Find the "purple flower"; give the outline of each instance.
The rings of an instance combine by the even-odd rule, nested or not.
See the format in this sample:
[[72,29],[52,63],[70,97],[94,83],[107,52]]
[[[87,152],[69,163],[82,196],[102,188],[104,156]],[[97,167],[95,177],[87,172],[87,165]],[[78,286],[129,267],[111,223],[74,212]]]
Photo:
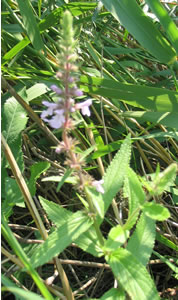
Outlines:
[[80,89],[76,89],[75,92],[74,92],[76,97],[79,97],[83,95],[83,93]]
[[61,95],[63,91],[61,90],[63,89],[61,89],[55,85],[53,85],[52,84],[51,89],[59,95]]
[[46,121],[46,117],[49,116],[53,115],[55,110],[56,109],[58,108],[58,104],[56,103],[51,103],[47,101],[43,101],[42,103],[44,103],[42,104],[48,107],[48,109],[43,111],[41,114],[41,118],[45,121]]
[[[61,106],[62,106],[61,103],[51,103],[47,101],[43,101],[42,103],[46,106],[48,107],[48,109],[43,111],[41,115],[41,117],[44,121],[48,122],[51,127],[57,129],[62,127],[65,121],[64,110]],[[52,115],[54,116],[50,119],[46,118],[48,116],[52,116]]]
[[93,100],[89,99],[85,101],[80,103],[77,103],[75,106],[76,109],[81,109],[82,114],[85,115],[90,116],[91,114],[90,109],[89,111],[89,107],[92,103],[92,101]]
[[102,185],[104,182],[104,180],[98,180],[100,181],[96,181],[92,182],[92,184],[95,188],[96,186],[96,190],[101,193],[103,194],[104,193],[104,189],[103,189]]
[[57,113],[49,120],[48,121],[49,124],[52,128],[57,129],[62,127],[65,121],[64,110],[60,109],[62,110],[58,110],[54,113]]

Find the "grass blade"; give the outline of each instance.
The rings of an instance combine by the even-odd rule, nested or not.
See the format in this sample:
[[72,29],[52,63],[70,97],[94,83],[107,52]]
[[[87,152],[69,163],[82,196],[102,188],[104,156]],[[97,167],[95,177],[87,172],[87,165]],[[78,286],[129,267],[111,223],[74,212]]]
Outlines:
[[24,1],[22,0],[17,0],[19,6],[20,12],[22,16],[24,25],[25,28],[28,36],[32,44],[37,51],[41,51],[44,50],[44,44],[41,37],[39,30],[32,8],[31,4],[29,1],[29,0]]
[[101,78],[85,76],[81,76],[80,81],[81,82],[80,87],[82,89],[86,92],[99,95],[105,97],[113,98],[127,103],[133,106],[157,112],[178,112],[178,92],[173,91],[171,90],[151,87],[139,85],[129,84],[125,84],[121,83],[111,80]]
[[160,22],[167,34],[169,38],[177,53],[178,53],[178,30],[175,23],[174,23],[169,15],[166,10],[160,2],[159,0],[146,0],[151,9],[160,21]]
[[173,64],[176,60],[176,53],[169,43],[155,26],[152,22],[143,12],[135,0],[129,1],[131,0],[112,0],[108,1],[106,0],[102,0],[102,2],[108,11],[110,11],[113,16],[119,21],[120,21],[123,26],[139,41],[142,46],[158,59],[158,61],[168,64]]

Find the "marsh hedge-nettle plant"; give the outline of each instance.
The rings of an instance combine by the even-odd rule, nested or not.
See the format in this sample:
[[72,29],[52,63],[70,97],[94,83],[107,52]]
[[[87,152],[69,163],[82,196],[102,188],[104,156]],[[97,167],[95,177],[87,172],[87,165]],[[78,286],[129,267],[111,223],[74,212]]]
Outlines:
[[41,102],[48,108],[41,113],[41,118],[50,125],[53,129],[62,129],[62,140],[56,149],[57,153],[65,152],[67,157],[65,164],[69,166],[74,171],[78,178],[79,188],[84,190],[86,186],[93,186],[98,192],[103,193],[104,191],[102,186],[103,180],[96,181],[88,174],[83,171],[83,166],[85,165],[85,161],[79,153],[75,153],[75,148],[78,142],[69,135],[71,130],[75,128],[75,122],[71,115],[79,109],[83,115],[91,116],[90,107],[93,101],[90,99],[77,103],[74,98],[83,96],[83,92],[77,87],[78,76],[77,75],[78,67],[76,62],[77,58],[77,54],[75,52],[76,43],[74,39],[74,31],[72,25],[72,15],[67,11],[63,15],[62,30],[60,44],[59,65],[59,70],[56,75],[63,87],[61,88],[55,85],[50,86],[52,90],[58,96],[58,100],[54,103],[46,101]]
[[[57,229],[51,234],[46,242],[37,249],[31,259],[35,267],[43,264],[53,257],[59,254],[73,241],[82,249],[97,257],[104,256],[106,261],[110,266],[115,278],[119,283],[117,289],[110,289],[103,299],[107,299],[111,296],[115,299],[125,299],[125,290],[132,300],[140,299],[147,300],[159,300],[159,296],[153,281],[146,268],[148,262],[153,250],[156,234],[156,220],[161,221],[167,219],[170,215],[168,210],[160,204],[150,200],[155,196],[161,195],[166,188],[171,185],[176,176],[177,164],[170,165],[164,172],[160,173],[158,168],[152,183],[143,180],[142,184],[135,172],[129,166],[131,151],[131,135],[127,136],[120,149],[111,162],[104,175],[104,180],[95,181],[84,169],[85,163],[84,156],[76,152],[77,140],[71,137],[71,131],[76,125],[72,115],[79,109],[83,115],[91,116],[90,107],[92,103],[91,99],[81,102],[76,102],[75,98],[83,96],[83,92],[77,87],[78,78],[76,74],[78,69],[76,62],[77,57],[75,50],[74,32],[72,28],[72,17],[69,12],[65,12],[63,17],[62,26],[62,32],[60,44],[61,49],[59,57],[59,69],[57,76],[61,83],[60,87],[52,84],[51,89],[58,95],[58,100],[55,104],[43,100],[43,104],[48,108],[41,113],[41,118],[49,124],[53,129],[62,129],[62,140],[56,148],[57,153],[65,152],[67,158],[65,162],[71,172],[77,179],[77,188],[85,195],[86,201],[80,195],[79,198],[85,207],[85,213],[83,210],[73,213],[63,208],[44,199],[40,199],[42,204],[53,220],[53,210],[57,211],[65,217],[65,224],[59,217],[59,220],[54,220],[58,225]],[[125,196],[128,200],[128,216],[126,220],[117,219],[117,225],[112,227],[108,234],[107,239],[103,237],[100,227],[108,209],[121,188],[123,188]],[[143,185],[147,188],[149,195],[144,192]],[[131,234],[131,230],[135,226],[134,234]]]

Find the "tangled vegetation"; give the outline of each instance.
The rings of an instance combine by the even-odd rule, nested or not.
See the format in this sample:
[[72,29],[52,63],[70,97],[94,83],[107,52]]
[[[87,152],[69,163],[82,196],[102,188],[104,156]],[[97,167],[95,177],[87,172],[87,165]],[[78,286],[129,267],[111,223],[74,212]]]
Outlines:
[[178,192],[177,188],[178,118],[178,92],[177,77],[178,71],[177,54],[178,50],[177,9],[175,1],[143,0],[78,1],[48,0],[2,0],[2,210],[2,299],[63,299],[140,300],[177,299],[176,282],[178,278],[177,257],[177,214]]

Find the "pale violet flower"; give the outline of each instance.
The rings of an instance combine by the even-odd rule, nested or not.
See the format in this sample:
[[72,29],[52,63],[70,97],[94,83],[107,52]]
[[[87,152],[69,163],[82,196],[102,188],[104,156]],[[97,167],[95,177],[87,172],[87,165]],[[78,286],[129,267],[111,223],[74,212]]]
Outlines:
[[65,121],[64,110],[60,109],[62,110],[56,110],[59,112],[57,113],[49,120],[48,121],[49,124],[52,128],[57,129],[62,127]]
[[51,85],[51,88],[56,94],[61,95],[63,93],[62,89],[61,89],[55,85]]
[[82,114],[85,115],[90,116],[91,114],[89,107],[92,103],[92,101],[93,100],[89,99],[83,102],[79,103],[78,103],[75,105],[75,109],[81,109]]
[[47,101],[43,101],[42,103],[44,103],[42,104],[48,107],[48,109],[43,111],[41,114],[41,118],[45,121],[46,121],[46,117],[49,116],[53,115],[55,110],[58,108],[58,104],[54,103],[51,103]]
[[[43,105],[47,106],[47,110],[44,110],[41,115],[41,117],[44,121],[48,122],[51,127],[57,129],[62,127],[65,121],[64,110],[65,109],[61,108],[61,103],[51,103],[47,101],[42,101]],[[51,119],[45,118],[49,116],[53,116],[52,117]]]
[[104,187],[103,189],[102,185],[104,182],[104,180],[101,180],[97,181],[93,181],[92,184],[96,189],[97,191],[103,194],[104,194]]
[[79,97],[83,95],[83,92],[79,89],[75,89],[74,93],[76,97]]

